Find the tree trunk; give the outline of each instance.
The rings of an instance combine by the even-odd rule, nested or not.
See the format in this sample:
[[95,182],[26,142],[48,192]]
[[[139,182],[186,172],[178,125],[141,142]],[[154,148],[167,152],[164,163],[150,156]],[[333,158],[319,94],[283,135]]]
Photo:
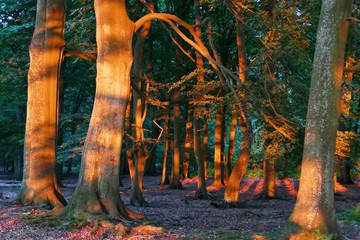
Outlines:
[[[198,179],[197,186],[196,197],[201,198],[206,198],[207,194],[205,176],[204,157],[202,153],[203,149],[201,138],[200,127],[200,118],[197,116],[200,109],[197,105],[194,109],[193,125],[194,145],[194,150],[195,158],[197,163],[198,171]],[[201,23],[200,8],[200,4],[198,0],[194,0],[195,10],[195,29],[196,33],[200,38],[201,34]],[[198,52],[196,52],[196,65],[199,72],[197,78],[197,85],[203,84],[204,80],[204,76],[202,72],[203,70],[203,60],[202,55]]]
[[206,180],[207,178],[207,160],[208,156],[207,149],[209,139],[208,128],[208,116],[206,115],[204,116],[203,133],[203,138],[202,153],[204,165],[204,176]]
[[[131,182],[133,181],[135,173],[134,161],[133,152],[133,148],[132,139],[129,137],[132,135],[131,120],[131,101],[129,101],[127,105],[125,116],[125,132],[130,136],[126,136],[126,141],[125,139],[126,147],[126,153],[129,170],[129,171]],[[131,96],[133,95],[131,94],[130,94]]]
[[[133,111],[134,117],[135,127],[133,136],[135,140],[133,149],[134,151],[135,168],[134,177],[132,183],[130,201],[130,205],[143,206],[147,205],[143,195],[143,181],[145,166],[146,161],[149,156],[148,153],[147,148],[143,142],[144,138],[143,133],[143,126],[145,118],[147,106],[136,91],[133,91]],[[146,22],[143,26],[138,33],[134,51],[134,57],[133,72],[135,76],[134,78],[134,82],[140,90],[142,88],[143,83],[142,78],[143,49],[145,41],[151,26],[151,22]]]
[[271,199],[276,197],[275,184],[275,171],[274,166],[275,162],[274,155],[271,151],[270,148],[272,147],[272,143],[269,143],[265,148],[264,159],[263,164],[264,184],[263,193],[265,198]]
[[229,135],[229,143],[227,159],[226,170],[227,180],[230,176],[231,172],[231,165],[233,160],[233,156],[235,151],[235,140],[237,124],[237,117],[238,113],[236,104],[234,104],[233,109],[231,120],[231,125]]
[[352,0],[323,0],[322,5],[318,30],[311,83],[306,125],[303,156],[300,180],[300,185],[296,203],[290,220],[295,223],[300,227],[303,232],[308,231],[315,234],[315,231],[320,230],[322,234],[332,234],[334,239],[342,239],[335,217],[333,176],[335,156],[335,146],[337,129],[340,110],[340,97],[345,49],[349,22],[347,18],[351,15]]
[[[180,122],[180,106],[177,102],[173,107],[174,129],[174,147],[173,152],[174,150],[172,169],[170,182],[170,186],[168,186],[172,189],[182,189],[182,186],[180,180],[180,159],[181,161],[180,153],[181,143]],[[180,90],[178,87],[176,90],[175,88],[174,98],[173,98],[175,102],[179,100],[180,96]],[[179,50],[177,54],[180,54]],[[177,63],[180,64],[180,62]]]
[[169,183],[168,172],[168,162],[169,144],[169,112],[168,110],[165,117],[164,126],[164,139],[165,143],[164,152],[163,163],[162,172],[162,176],[160,186],[162,186]]
[[214,164],[214,181],[212,185],[213,186],[217,187],[222,186],[221,178],[222,166],[222,158],[221,154],[222,144],[222,132],[223,122],[222,124],[223,107],[221,106],[220,105],[216,114],[215,138],[215,143]]
[[[224,200],[228,202],[238,202],[238,193],[240,185],[241,180],[244,175],[246,171],[248,162],[250,158],[251,136],[251,124],[247,116],[245,97],[245,93],[240,96],[239,111],[239,121],[242,134],[241,150],[239,155],[238,160],[233,169],[229,178],[228,183],[224,196]],[[246,63],[245,44],[245,40],[243,30],[244,26],[240,20],[240,16],[237,16],[236,24],[237,40],[238,55],[239,75],[239,79],[242,83],[246,82]]]
[[58,118],[58,110],[57,106],[58,96],[58,86],[59,74],[63,51],[65,44],[64,37],[63,39],[65,16],[65,0],[39,0],[37,3],[37,11],[35,28],[30,47],[30,67],[28,75],[28,95],[24,157],[25,162],[24,167],[24,172],[21,190],[19,195],[23,203],[28,204],[40,204],[45,203],[55,207],[66,205],[66,201],[61,195],[61,191],[56,179],[56,137]]
[[193,106],[192,106],[189,104],[187,112],[186,129],[186,133],[184,147],[184,154],[183,171],[183,175],[184,179],[189,178],[189,167],[191,160],[191,151],[193,146],[193,142],[192,138],[193,138],[192,130],[193,124],[192,126],[193,116]]
[[140,216],[132,212],[123,204],[119,192],[119,169],[121,148],[124,130],[124,118],[130,91],[130,73],[133,59],[132,52],[132,40],[134,28],[134,23],[129,19],[126,11],[125,0],[113,1],[95,0],[96,28],[96,39],[98,48],[96,90],[94,105],[84,148],[79,178],[72,200],[64,210],[63,214],[73,217],[82,217],[88,213],[94,213],[107,214],[116,219],[128,219],[139,218]]

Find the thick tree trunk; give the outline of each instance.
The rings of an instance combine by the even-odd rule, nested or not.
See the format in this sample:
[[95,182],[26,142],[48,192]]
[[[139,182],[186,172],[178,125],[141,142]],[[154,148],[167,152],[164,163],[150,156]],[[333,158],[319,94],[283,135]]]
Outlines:
[[64,30],[65,4],[65,0],[39,0],[37,4],[37,11],[35,29],[30,48],[30,67],[28,75],[28,96],[26,126],[25,142],[24,149],[24,172],[22,185],[19,197],[26,204],[39,204],[46,203],[55,207],[66,205],[66,201],[61,195],[61,191],[56,179],[56,137],[58,118],[57,106],[58,96],[58,85],[60,66],[65,42],[63,36]]
[[313,68],[307,117],[302,165],[299,190],[295,207],[290,219],[300,227],[302,231],[307,231],[313,233],[318,230],[325,234],[332,234],[334,239],[342,239],[335,217],[333,176],[335,156],[335,146],[337,129],[340,110],[340,97],[345,49],[349,22],[347,18],[351,15],[352,0],[323,0],[317,37]]
[[79,178],[75,192],[71,201],[62,213],[71,217],[82,217],[87,213],[94,213],[107,214],[116,219],[128,219],[141,217],[130,211],[123,203],[120,197],[119,190],[119,169],[121,148],[124,130],[124,118],[130,91],[130,73],[133,59],[132,52],[132,40],[134,28],[134,24],[128,17],[125,5],[125,0],[113,1],[95,0],[96,28],[96,37],[98,49],[96,89],[94,105],[84,148],[80,173]]

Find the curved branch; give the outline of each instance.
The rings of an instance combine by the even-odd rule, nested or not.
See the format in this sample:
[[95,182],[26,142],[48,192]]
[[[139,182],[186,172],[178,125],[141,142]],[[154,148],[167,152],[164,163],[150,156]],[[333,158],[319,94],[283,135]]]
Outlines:
[[[213,59],[205,46],[202,42],[200,38],[196,33],[194,28],[190,25],[174,15],[170,14],[160,13],[150,13],[141,18],[135,22],[135,31],[139,30],[144,23],[153,19],[158,19],[167,23],[180,37],[208,60],[210,64],[213,68],[219,75],[223,74],[226,80],[226,85],[233,93],[237,93],[233,87],[230,82],[230,78],[231,79],[237,80],[237,76],[214,59]],[[178,24],[185,28],[191,34],[195,41],[195,42],[187,37],[183,32],[179,30],[177,26],[173,22],[173,21]]]

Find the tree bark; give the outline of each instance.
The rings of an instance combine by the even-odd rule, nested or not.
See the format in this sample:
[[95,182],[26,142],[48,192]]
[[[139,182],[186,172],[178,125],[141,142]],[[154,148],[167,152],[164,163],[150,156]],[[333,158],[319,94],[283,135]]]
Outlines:
[[119,171],[121,147],[123,138],[125,114],[130,92],[130,73],[133,60],[132,51],[132,39],[134,32],[134,23],[129,19],[126,11],[125,0],[113,1],[95,0],[96,28],[96,39],[98,48],[96,90],[95,96],[95,100],[87,136],[85,142],[79,178],[72,200],[64,210],[63,214],[76,218],[81,217],[89,213],[94,213],[107,214],[116,219],[127,219],[140,218],[140,216],[132,212],[123,204],[119,192]]
[[186,133],[184,147],[184,152],[183,171],[183,178],[185,179],[190,177],[189,174],[189,167],[191,160],[191,152],[193,145],[193,135],[192,130],[193,124],[192,126],[193,116],[193,105],[192,107],[189,103],[187,111],[186,129]]
[[[263,193],[265,198],[271,199],[276,197],[275,184],[275,168],[274,170],[275,162],[274,153],[271,152],[272,145],[271,141],[266,147],[265,145],[265,150],[263,164],[264,184]],[[267,140],[270,141],[272,140]]]
[[222,145],[222,130],[223,124],[222,122],[223,108],[224,107],[220,106],[219,107],[216,114],[215,138],[215,143],[214,164],[214,181],[212,185],[213,186],[217,187],[222,186],[222,181],[221,183],[222,177],[222,157],[221,153]]
[[63,37],[65,17],[65,0],[39,0],[37,3],[37,10],[35,28],[30,47],[30,68],[28,74],[28,96],[24,156],[25,161],[22,185],[19,196],[23,203],[28,205],[45,203],[55,207],[60,207],[67,204],[62,195],[56,177],[56,139],[58,119],[58,83],[60,72],[60,68],[65,41]]
[[[134,172],[134,177],[132,183],[130,200],[130,205],[143,206],[147,205],[143,195],[143,180],[145,168],[145,163],[149,156],[149,152],[146,146],[143,142],[144,139],[143,134],[143,126],[145,118],[147,105],[142,99],[136,91],[133,91],[133,111],[135,126],[133,136],[135,141],[134,144],[133,153],[135,165]],[[151,26],[151,22],[146,22],[143,26],[138,33],[135,46],[134,53],[134,57],[133,72],[135,76],[134,79],[134,83],[138,89],[142,89],[143,84],[142,77],[143,49],[145,41]]]
[[303,232],[307,231],[313,233],[318,230],[323,234],[332,234],[334,239],[342,239],[335,217],[333,176],[335,156],[335,146],[336,136],[340,111],[340,97],[344,60],[344,55],[346,43],[349,21],[347,20],[351,13],[352,0],[323,0],[322,4],[315,51],[312,76],[305,134],[304,148],[300,180],[300,185],[296,203],[291,217],[291,221],[297,224]]
[[[174,140],[173,159],[172,170],[171,174],[170,185],[169,187],[172,189],[182,189],[182,186],[180,180],[180,164],[181,158],[180,153],[181,143],[180,122],[180,106],[177,102],[177,104],[175,104],[173,108],[174,128]],[[174,97],[174,101],[178,101],[180,98],[180,89],[178,88],[176,89],[175,90]],[[180,54],[179,50],[177,54]],[[178,63],[180,66],[180,61]]]
[[[239,109],[239,122],[241,130],[242,136],[241,148],[237,163],[235,165],[231,173],[229,178],[228,183],[224,196],[224,200],[228,202],[238,202],[238,193],[240,185],[241,180],[244,175],[245,174],[250,157],[251,137],[251,124],[247,116],[245,97],[245,94],[241,94],[240,99],[240,103],[238,103]],[[244,26],[240,20],[240,16],[237,15],[236,25],[237,37],[238,58],[239,74],[239,81],[243,83],[246,82],[246,62],[245,45],[245,41],[243,29]]]
[[168,163],[169,143],[169,117],[169,111],[167,111],[164,122],[164,142],[165,140],[164,152],[163,161],[162,174],[160,186],[162,187],[164,184],[168,184],[169,183],[168,170]]
[[[197,116],[200,109],[197,105],[194,109],[193,126],[194,146],[194,150],[195,158],[197,163],[198,171],[198,175],[197,190],[195,195],[199,198],[206,198],[207,196],[206,183],[205,178],[205,174],[204,157],[202,153],[203,149],[201,138],[200,127],[200,118]],[[200,8],[200,4],[198,0],[194,0],[195,10],[195,31],[197,36],[201,37],[201,23]],[[202,55],[198,52],[196,52],[196,65],[199,72],[197,78],[197,85],[203,84],[204,80],[204,76],[202,72],[203,70],[203,60]]]
[[238,113],[236,104],[233,105],[233,110],[231,120],[231,125],[229,135],[229,143],[227,159],[226,170],[227,180],[230,176],[231,172],[231,165],[233,160],[233,156],[235,151],[235,140],[237,124],[237,117]]

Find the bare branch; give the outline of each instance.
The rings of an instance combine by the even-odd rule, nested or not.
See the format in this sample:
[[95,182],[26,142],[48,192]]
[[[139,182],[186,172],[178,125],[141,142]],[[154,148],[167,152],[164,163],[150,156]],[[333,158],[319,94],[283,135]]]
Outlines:
[[64,57],[72,57],[70,56],[76,57],[93,62],[96,62],[96,55],[95,51],[93,51],[90,53],[86,53],[78,51],[66,51],[64,55]]
[[354,72],[360,70],[360,63],[359,63],[355,65],[350,67],[344,67],[344,70],[342,71],[347,72]]

